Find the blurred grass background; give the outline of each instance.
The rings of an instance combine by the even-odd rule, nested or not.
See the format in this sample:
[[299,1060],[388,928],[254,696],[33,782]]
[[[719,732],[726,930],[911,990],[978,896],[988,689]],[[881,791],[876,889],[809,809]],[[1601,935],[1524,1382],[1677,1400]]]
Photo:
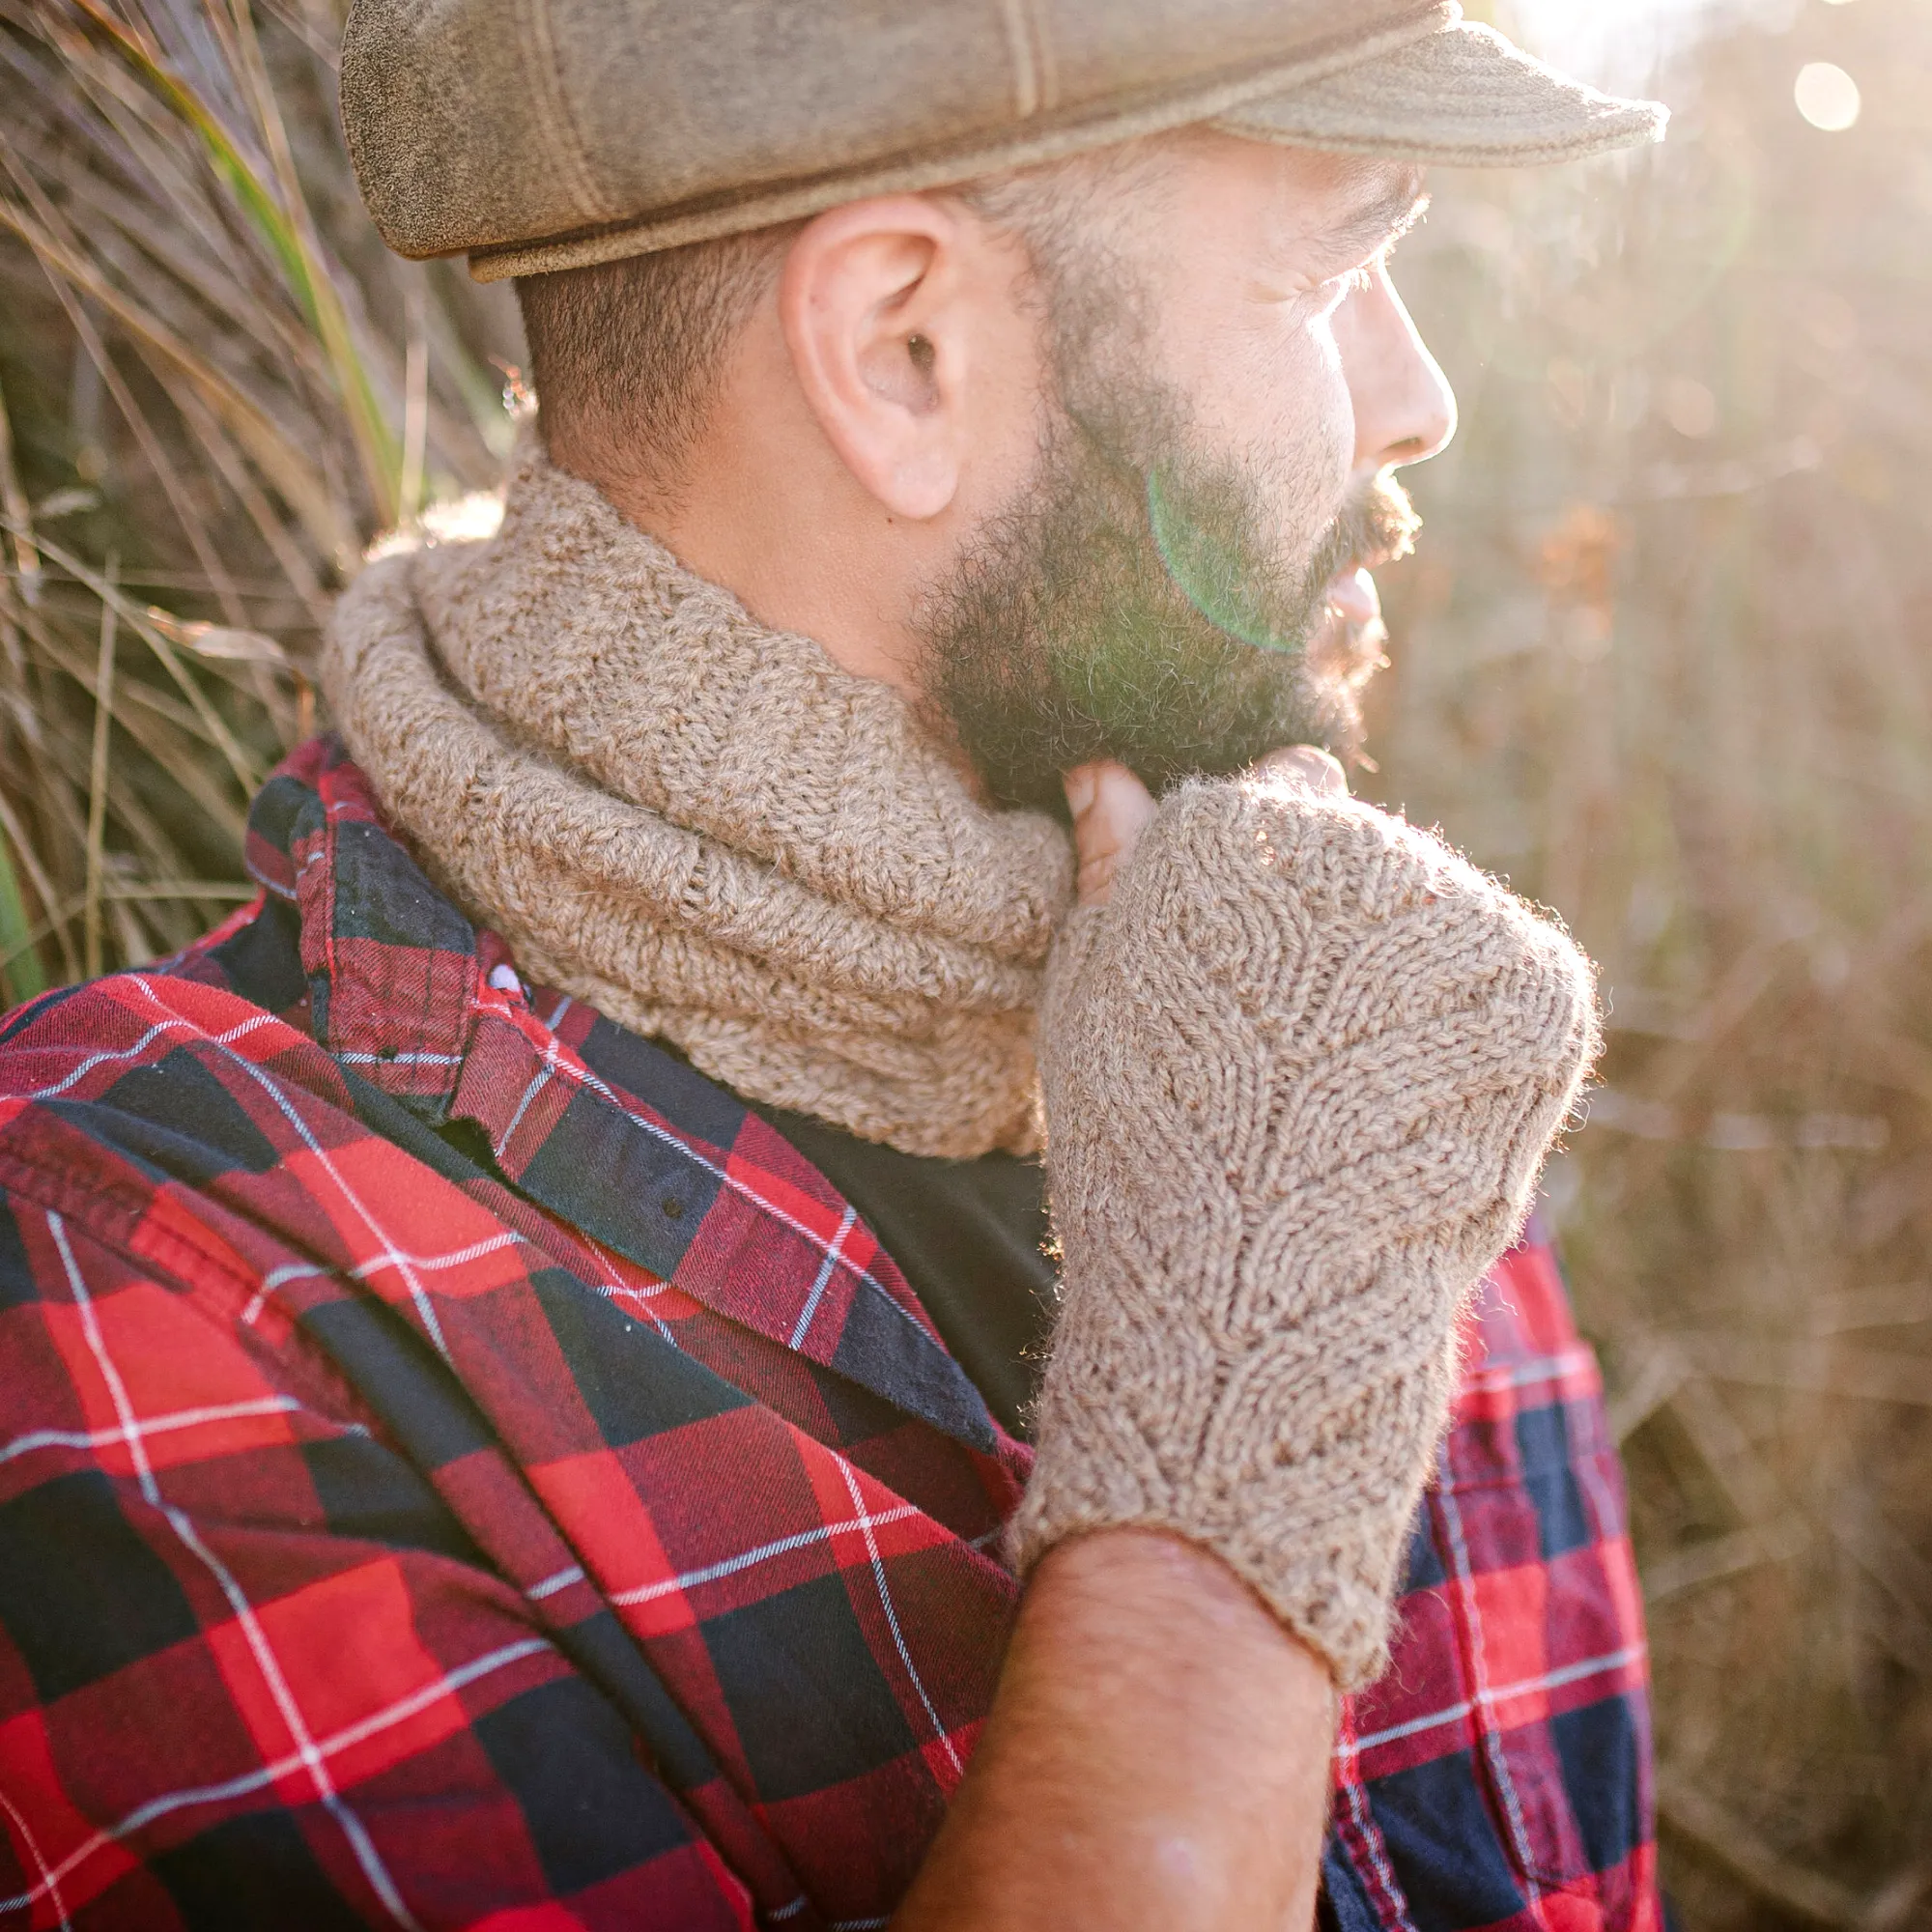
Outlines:
[[[1379,694],[1370,785],[1564,914],[1602,964],[1612,1009],[1606,1084],[1550,1191],[1583,1321],[1605,1354],[1652,1624],[1666,1875],[1693,1927],[1932,1925],[1932,518],[1920,480],[1932,444],[1932,4],[1911,0],[1663,9],[1563,8],[1544,2],[1492,14],[1558,50],[1581,36],[1614,82],[1656,82],[1680,111],[1666,149],[1588,169],[1438,180],[1435,211],[1398,262],[1399,276],[1463,399],[1463,434],[1413,485],[1429,525],[1416,560],[1389,578],[1394,667]],[[1798,112],[1798,75],[1820,63],[1842,71],[1860,97],[1824,75],[1824,118],[1857,124],[1826,132]],[[1640,70],[1646,27],[1674,36],[1679,54],[1656,76]]]
[[[1614,1010],[1605,1086],[1549,1189],[1584,1322],[1605,1352],[1652,1615],[1665,1871],[1692,1932],[1761,1926],[1932,1927],[1932,535],[1918,472],[1932,451],[1932,0],[1504,0],[1477,11],[1623,86],[1657,85],[1680,110],[1667,149],[1577,171],[1444,177],[1400,276],[1463,400],[1462,439],[1414,481],[1430,527],[1419,556],[1387,580],[1395,664],[1377,695],[1368,790],[1448,834],[1566,917],[1603,964]],[[377,532],[497,479],[520,348],[508,292],[386,256],[355,200],[332,117],[334,0],[0,0],[0,1002],[177,948],[241,899],[241,813],[259,776],[316,722],[303,666],[330,599]],[[1857,88],[1857,121],[1828,132],[1799,113],[1799,74],[1827,62]],[[1844,123],[1846,87],[1811,73],[1812,118]]]

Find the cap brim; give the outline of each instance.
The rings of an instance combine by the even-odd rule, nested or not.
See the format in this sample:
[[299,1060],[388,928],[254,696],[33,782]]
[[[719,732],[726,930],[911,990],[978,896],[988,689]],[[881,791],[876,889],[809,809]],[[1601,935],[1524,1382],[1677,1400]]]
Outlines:
[[1519,49],[1494,30],[1476,22],[1460,22],[1293,91],[1250,101],[1215,119],[1215,126],[1242,137],[1346,153],[1381,156],[1433,164],[1493,166],[1554,163],[1662,140],[1669,113],[1662,103],[1610,97],[1560,73]]

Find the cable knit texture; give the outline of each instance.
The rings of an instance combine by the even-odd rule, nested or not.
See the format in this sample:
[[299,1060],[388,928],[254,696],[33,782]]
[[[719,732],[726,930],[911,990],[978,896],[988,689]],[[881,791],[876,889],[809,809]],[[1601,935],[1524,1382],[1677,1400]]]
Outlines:
[[1041,1048],[1054,1218],[1064,1251],[1063,1310],[1037,1421],[1037,1462],[1009,1546],[1022,1571],[1071,1532],[1136,1524],[1171,1528],[1221,1554],[1353,1689],[1383,1667],[1389,1608],[1407,1532],[1448,1412],[1460,1304],[1520,1230],[1546,1151],[1572,1107],[1598,1040],[1592,972],[1564,933],[1430,836],[1355,801],[1316,798],[1288,780],[1259,778],[1185,786],[1163,802],[1107,907],[1076,913],[1049,966]]
[[1072,895],[1067,837],[1044,814],[987,810],[894,690],[842,672],[810,639],[770,630],[621,517],[595,490],[551,466],[530,438],[519,454],[499,532],[488,542],[436,545],[373,562],[340,602],[324,653],[323,680],[342,734],[388,815],[440,887],[509,940],[526,970],[635,1030],[670,1038],[702,1069],[753,1098],[796,1109],[915,1153],[964,1156],[1038,1145],[1036,1008],[1049,941]]
[[1377,1673],[1404,1539],[1448,1410],[1458,1304],[1515,1234],[1596,1042],[1590,971],[1565,935],[1433,838],[1367,807],[1264,778],[1186,785],[1164,801],[1106,908],[1072,915],[1067,838],[1046,816],[986,810],[894,691],[842,673],[812,641],[764,627],[526,443],[494,539],[425,548],[372,563],[341,602],[325,652],[324,681],[349,747],[437,883],[509,939],[527,970],[638,1031],[668,1037],[728,1086],[918,1153],[966,1155],[1037,1145],[1043,1090],[1065,1301],[1037,1422],[1037,1463],[1010,1540],[1022,1569],[1069,1532],[1131,1523],[1169,1527],[1219,1552],[1353,1687]]

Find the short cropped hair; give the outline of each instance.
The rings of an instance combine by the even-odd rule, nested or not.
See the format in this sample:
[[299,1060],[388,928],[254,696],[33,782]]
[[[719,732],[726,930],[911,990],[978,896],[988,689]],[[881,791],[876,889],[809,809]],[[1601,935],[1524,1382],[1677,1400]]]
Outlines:
[[[544,440],[554,456],[567,451],[572,466],[643,486],[653,495],[675,495],[682,462],[702,431],[729,350],[779,274],[801,222],[591,266],[523,277],[516,281]],[[1050,306],[1058,307],[1079,249],[1083,216],[1098,194],[1146,185],[1184,134],[1149,139],[971,184],[952,191],[967,207],[1027,249],[1035,279],[1053,284]]]
[[576,463],[669,485],[701,430],[728,350],[770,287],[794,228],[729,237],[600,264],[517,278],[516,284],[543,438],[554,454],[568,449]]

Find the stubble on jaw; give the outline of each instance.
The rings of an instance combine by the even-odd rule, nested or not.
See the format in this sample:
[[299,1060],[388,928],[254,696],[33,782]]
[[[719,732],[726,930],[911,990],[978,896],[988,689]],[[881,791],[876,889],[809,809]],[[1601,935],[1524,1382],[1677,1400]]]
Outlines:
[[1116,392],[1132,434],[1056,406],[1031,487],[983,527],[921,611],[921,683],[931,724],[956,743],[998,802],[1060,810],[1062,772],[1101,756],[1127,764],[1157,795],[1187,776],[1235,772],[1283,745],[1315,744],[1347,756],[1360,747],[1362,692],[1381,658],[1381,628],[1349,626],[1327,609],[1326,590],[1339,571],[1406,554],[1419,526],[1406,493],[1386,475],[1350,497],[1317,539],[1311,556],[1292,570],[1273,557],[1267,533],[1280,492],[1269,477],[1204,460],[1187,446],[1175,402],[1147,387]]
[[1306,446],[1236,456],[1208,452],[1193,430],[1186,399],[1159,382],[1153,294],[1133,260],[1152,240],[1145,224],[1169,202],[1172,157],[1157,143],[1019,213],[994,200],[988,210],[1017,231],[1033,261],[1027,291],[1045,350],[1037,457],[1028,486],[980,530],[917,611],[920,684],[930,726],[954,744],[997,802],[1063,810],[1062,773],[1098,757],[1118,758],[1158,794],[1188,776],[1231,773],[1286,745],[1314,744],[1348,757],[1360,749],[1363,691],[1382,658],[1382,627],[1350,625],[1326,605],[1337,573],[1406,555],[1420,526],[1406,493],[1385,472],[1334,506],[1315,480],[1332,460],[1310,425]]

